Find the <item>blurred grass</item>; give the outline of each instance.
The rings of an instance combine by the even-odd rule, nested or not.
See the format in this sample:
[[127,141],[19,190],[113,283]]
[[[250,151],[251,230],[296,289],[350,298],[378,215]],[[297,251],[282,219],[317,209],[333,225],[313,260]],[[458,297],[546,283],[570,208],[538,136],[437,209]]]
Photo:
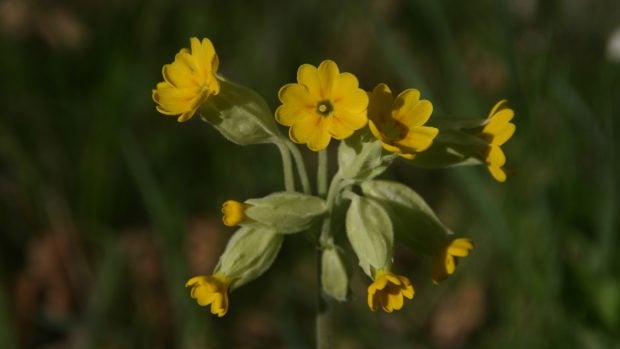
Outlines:
[[[546,348],[551,347],[620,348],[620,291],[618,247],[617,120],[620,110],[620,64],[605,58],[607,35],[619,25],[620,7],[612,0],[496,1],[342,1],[337,4],[309,1],[260,3],[135,1],[44,3],[2,0],[0,42],[1,102],[0,139],[0,346],[31,348],[52,345],[97,348],[174,347],[312,347],[313,285],[313,254],[301,237],[288,239],[273,269],[260,279],[232,294],[230,314],[218,320],[192,302],[182,284],[190,274],[187,259],[187,230],[195,217],[217,220],[219,205],[225,200],[260,196],[281,188],[281,167],[275,148],[267,146],[244,148],[227,143],[218,133],[196,119],[183,125],[155,113],[149,90],[161,79],[160,70],[192,36],[209,36],[220,54],[222,74],[259,91],[275,108],[278,87],[293,80],[298,65],[332,58],[345,70],[357,74],[364,89],[384,81],[397,90],[415,86],[434,104],[437,113],[466,117],[484,117],[497,99],[506,98],[516,113],[517,134],[505,147],[513,174],[505,185],[493,182],[482,168],[468,168],[428,172],[397,165],[387,176],[399,178],[421,192],[452,228],[475,238],[477,249],[453,279],[436,288],[428,284],[427,264],[404,252],[396,267],[413,276],[418,295],[401,313],[386,316],[368,312],[364,304],[365,279],[358,274],[353,275],[354,301],[336,307],[337,344],[343,348],[404,347]],[[160,251],[162,278],[151,291],[164,296],[159,306],[171,308],[171,318],[153,318],[132,269],[124,246],[129,229],[144,228]],[[73,300],[67,311],[59,313],[32,251],[33,238],[67,234],[73,242],[64,265]],[[434,335],[443,304],[460,294],[469,282],[483,291],[482,320],[460,340]],[[25,277],[36,298],[19,297],[18,286]],[[70,323],[57,334],[47,324],[60,319]],[[458,319],[463,304],[451,310]],[[229,232],[214,232],[225,240]]]

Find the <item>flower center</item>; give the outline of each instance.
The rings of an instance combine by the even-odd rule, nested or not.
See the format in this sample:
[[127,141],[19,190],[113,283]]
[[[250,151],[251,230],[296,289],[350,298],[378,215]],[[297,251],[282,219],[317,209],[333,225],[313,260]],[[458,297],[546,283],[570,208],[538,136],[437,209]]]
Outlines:
[[324,117],[326,117],[330,115],[333,110],[333,106],[329,100],[326,100],[319,102],[316,109],[317,113]]

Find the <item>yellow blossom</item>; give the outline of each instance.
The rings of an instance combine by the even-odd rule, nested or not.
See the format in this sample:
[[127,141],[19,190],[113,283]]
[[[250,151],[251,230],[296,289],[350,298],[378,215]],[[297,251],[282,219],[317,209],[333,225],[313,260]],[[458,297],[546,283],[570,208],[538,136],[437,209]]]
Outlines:
[[455,272],[457,263],[456,257],[466,257],[474,247],[472,242],[466,238],[457,238],[450,241],[439,252],[439,253],[433,256],[432,267],[432,279],[435,284],[437,284]]
[[191,287],[191,297],[195,299],[200,306],[206,306],[211,305],[211,313],[221,317],[225,315],[228,309],[228,291],[231,281],[224,274],[216,274],[211,276],[196,276],[187,281],[185,287]]
[[410,281],[407,277],[394,274],[386,270],[378,270],[375,274],[374,282],[368,287],[368,307],[375,312],[380,304],[384,311],[390,313],[394,310],[399,310],[403,307],[404,301],[403,297],[410,299],[412,299],[414,295],[414,289]]
[[336,63],[330,60],[325,60],[318,67],[308,64],[304,64],[299,67],[297,74],[297,82],[284,85],[280,90],[278,95],[282,104],[276,111],[276,119],[281,125],[290,126],[289,135],[294,142],[301,144],[307,144],[308,148],[314,151],[318,151],[327,147],[332,137],[341,140],[350,136],[355,131],[365,126],[367,122],[367,115],[368,97],[364,91],[358,87],[358,80],[352,73],[341,73]]
[[173,63],[162,66],[162,72],[164,81],[157,84],[156,89],[152,90],[152,98],[157,104],[156,108],[161,114],[178,116],[178,121],[183,122],[188,120],[192,117],[203,102],[211,95],[217,95],[221,87],[216,77],[219,61],[218,57],[210,40],[205,38],[201,41],[193,36],[190,40],[191,49],[183,48],[176,55]]
[[486,164],[490,173],[497,181],[502,182],[506,181],[507,176],[503,166],[506,162],[506,158],[501,146],[510,139],[516,130],[516,126],[509,121],[514,117],[514,112],[512,109],[505,107],[506,100],[501,100],[495,104],[490,113],[486,125],[482,128],[481,136],[489,142],[489,147],[485,157]]
[[369,127],[373,135],[380,140],[384,149],[397,154],[406,159],[413,159],[416,154],[429,148],[438,133],[438,128],[423,126],[431,116],[433,109],[431,102],[420,99],[420,92],[415,89],[408,89],[402,92],[394,100],[391,91],[386,84],[378,84],[369,95],[370,97],[368,109]]
[[247,218],[245,211],[247,209],[248,205],[242,203],[234,200],[227,200],[223,205],[221,211],[223,215],[222,220],[225,225],[231,227],[236,226],[245,221]]

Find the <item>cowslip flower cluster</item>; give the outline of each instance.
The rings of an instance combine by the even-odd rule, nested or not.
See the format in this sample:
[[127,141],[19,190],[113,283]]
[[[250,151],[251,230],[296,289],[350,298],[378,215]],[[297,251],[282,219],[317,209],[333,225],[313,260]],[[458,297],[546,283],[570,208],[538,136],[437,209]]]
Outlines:
[[[393,245],[399,243],[429,259],[431,281],[437,284],[456,272],[457,263],[471,253],[474,248],[472,241],[446,227],[420,195],[404,184],[377,178],[397,159],[423,168],[443,168],[461,165],[485,165],[493,178],[500,182],[506,181],[506,156],[501,147],[514,135],[515,126],[511,121],[515,112],[502,100],[495,105],[486,119],[457,120],[433,116],[433,104],[412,87],[394,95],[386,83],[380,83],[370,91],[365,91],[354,74],[342,71],[334,61],[326,60],[317,65],[302,64],[297,71],[296,82],[284,84],[277,94],[281,104],[273,113],[262,97],[251,89],[231,82],[218,73],[219,59],[210,39],[190,38],[190,49],[181,49],[172,63],[164,65],[162,72],[164,80],[151,92],[158,111],[166,115],[177,116],[179,122],[184,122],[196,115],[219,131],[225,138],[239,145],[270,143],[276,145],[283,160],[284,190],[244,201],[228,200],[222,206],[222,223],[237,229],[228,242],[212,274],[191,277],[185,285],[200,306],[210,306],[211,312],[220,317],[229,311],[229,293],[264,274],[275,260],[286,235],[306,234],[321,252],[320,282],[323,295],[339,301],[350,299],[346,249],[338,244],[345,235],[361,269],[370,279],[366,292],[368,308],[373,311],[380,309],[389,313],[403,308],[406,299],[412,300],[416,291],[409,278],[396,272],[393,263]],[[309,182],[303,157],[297,143],[319,154],[316,191]],[[326,166],[329,145],[338,140],[338,168],[328,187]],[[288,128],[288,137],[282,134],[276,122]],[[335,221],[345,221],[344,229],[339,228]]]

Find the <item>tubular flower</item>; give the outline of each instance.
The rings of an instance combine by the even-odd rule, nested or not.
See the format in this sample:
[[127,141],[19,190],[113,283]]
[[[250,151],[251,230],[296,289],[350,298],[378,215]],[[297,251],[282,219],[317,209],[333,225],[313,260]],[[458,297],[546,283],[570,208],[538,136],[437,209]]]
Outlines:
[[211,313],[221,317],[225,315],[228,309],[228,291],[231,281],[224,274],[216,274],[211,276],[196,276],[187,281],[185,287],[191,287],[191,297],[195,299],[200,306],[206,306],[211,305]]
[[176,55],[173,63],[162,66],[162,72],[164,81],[157,84],[156,89],[152,90],[152,98],[157,104],[156,108],[161,114],[178,116],[178,122],[184,122],[190,119],[205,100],[211,95],[217,95],[220,89],[220,85],[216,77],[219,61],[218,57],[210,40],[205,38],[201,41],[193,36],[190,40],[191,49],[183,48]]
[[242,203],[234,200],[227,200],[223,205],[221,211],[223,215],[222,220],[225,225],[231,227],[236,226],[245,221],[246,221],[247,217],[244,211],[247,209],[248,205]]
[[414,289],[409,279],[406,277],[394,274],[389,271],[383,270],[377,270],[374,281],[368,288],[368,307],[375,312],[380,304],[385,312],[390,313],[394,310],[399,310],[403,307],[404,301],[403,297],[410,299],[412,299],[414,295]]
[[364,91],[358,87],[358,80],[352,73],[341,73],[336,63],[330,60],[325,60],[318,67],[308,64],[304,64],[299,67],[297,74],[297,82],[284,85],[280,90],[278,95],[282,104],[276,111],[275,118],[281,125],[290,126],[289,135],[294,142],[307,145],[310,150],[317,151],[322,150],[328,146],[332,137],[341,140],[351,136],[353,132],[365,126],[367,122],[367,115],[368,97]]
[[501,167],[506,163],[506,158],[501,146],[510,139],[516,130],[516,126],[509,121],[514,117],[514,112],[512,109],[505,107],[506,100],[501,100],[495,104],[489,115],[488,120],[481,133],[482,138],[489,142],[489,147],[485,157],[486,164],[490,174],[498,181],[503,183],[507,177],[505,170]]
[[438,128],[423,126],[431,116],[433,109],[431,102],[420,99],[420,92],[415,89],[408,89],[400,93],[394,101],[390,88],[385,84],[378,84],[369,95],[370,97],[368,109],[369,127],[373,135],[380,140],[384,149],[397,154],[406,159],[413,159],[417,153],[421,152],[430,147],[438,132]]
[[437,255],[433,256],[432,265],[432,279],[435,284],[437,284],[455,272],[457,263],[456,257],[466,257],[474,247],[473,243],[468,238],[458,238],[450,241]]

